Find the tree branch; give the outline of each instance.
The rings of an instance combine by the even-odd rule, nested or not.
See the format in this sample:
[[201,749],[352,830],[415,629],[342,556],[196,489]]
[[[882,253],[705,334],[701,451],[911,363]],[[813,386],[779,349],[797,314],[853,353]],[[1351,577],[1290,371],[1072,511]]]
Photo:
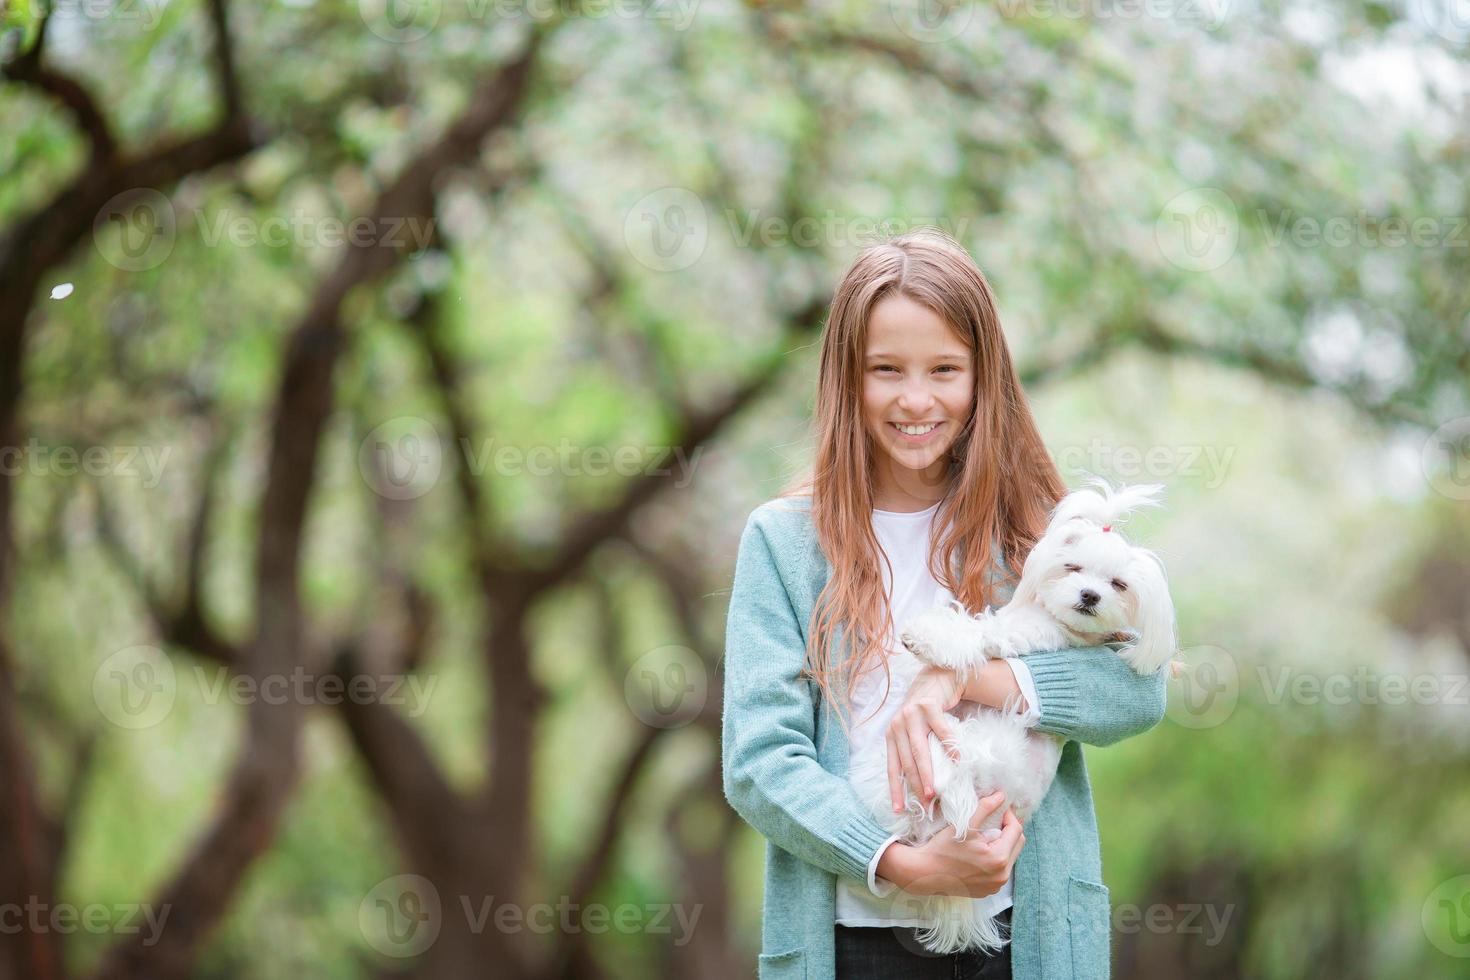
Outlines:
[[29,85],[57,100],[70,112],[79,128],[86,134],[91,146],[92,166],[104,165],[117,155],[118,146],[107,120],[91,95],[83,85],[73,78],[44,64],[43,53],[51,10],[40,19],[36,41],[31,49],[0,70],[6,79]]

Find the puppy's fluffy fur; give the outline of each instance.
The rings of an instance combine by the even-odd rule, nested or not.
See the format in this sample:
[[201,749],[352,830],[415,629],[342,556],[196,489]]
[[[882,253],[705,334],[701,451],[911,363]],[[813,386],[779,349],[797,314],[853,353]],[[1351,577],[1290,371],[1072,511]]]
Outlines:
[[[1148,484],[1111,490],[1103,481],[1093,481],[1087,489],[1068,494],[1055,508],[1046,531],[1026,559],[1016,592],[1005,607],[972,617],[955,600],[917,617],[902,633],[900,642],[925,664],[954,670],[963,682],[987,660],[1019,656],[1030,652],[1127,642],[1117,654],[1142,675],[1166,666],[1176,649],[1174,612],[1161,562],[1151,552],[1129,545],[1114,526],[1137,507],[1157,504],[1162,487]],[[948,828],[963,841],[980,799],[998,789],[1023,823],[1041,803],[1054,777],[1064,739],[1024,726],[1014,705],[1000,711],[962,701],[951,715],[958,761],[952,761],[935,735],[928,736],[938,813],[925,806],[909,787],[905,789],[906,812],[894,814],[889,797],[886,754],[855,760],[854,782],[880,823],[909,843],[919,844]],[[917,917],[927,924],[917,938],[929,949],[942,954],[971,949],[996,951],[1007,941],[994,919],[977,914],[974,899],[946,896],[905,896],[918,907]],[[988,838],[997,835],[1003,813],[997,811],[980,828]]]

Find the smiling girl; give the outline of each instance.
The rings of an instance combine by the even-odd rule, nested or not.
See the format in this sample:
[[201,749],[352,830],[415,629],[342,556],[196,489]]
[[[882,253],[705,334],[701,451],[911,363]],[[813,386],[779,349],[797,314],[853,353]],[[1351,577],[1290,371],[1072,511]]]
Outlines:
[[[1019,660],[992,661],[962,686],[948,672],[924,668],[895,639],[909,617],[954,597],[973,611],[1006,602],[1018,570],[1065,489],[1036,428],[1013,366],[989,284],[963,247],[940,232],[926,229],[865,249],[836,290],[822,342],[816,409],[816,462],[811,476],[751,513],[742,536],[727,623],[722,756],[725,794],[736,811],[767,838],[760,976],[764,978],[956,977],[1093,978],[1108,976],[1110,913],[1090,789],[1079,743],[1105,745],[1155,726],[1164,711],[1164,673],[1141,678],[1105,647],[1038,652]],[[851,756],[886,752],[894,807],[899,807],[904,783],[931,799],[928,733],[949,734],[943,714],[963,699],[991,706],[1019,705],[1029,724],[1067,739],[1052,789],[1024,829],[1007,808],[999,837],[941,835],[916,847],[891,838],[859,800],[847,778]],[[1010,926],[1011,941],[998,952],[934,956],[917,943],[907,895],[968,895]],[[975,824],[1006,804],[998,795],[983,802]]]

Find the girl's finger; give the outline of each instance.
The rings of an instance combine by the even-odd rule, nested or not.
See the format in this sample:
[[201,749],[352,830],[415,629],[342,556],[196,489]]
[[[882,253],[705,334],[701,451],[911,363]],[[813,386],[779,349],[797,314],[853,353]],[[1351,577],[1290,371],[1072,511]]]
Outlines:
[[891,733],[887,738],[888,780],[892,805],[895,812],[902,812],[903,793],[900,764],[896,747]]
[[918,712],[913,717],[908,719],[908,737],[909,747],[915,760],[923,798],[927,800],[933,796],[933,783],[928,736],[930,729],[925,718]]
[[955,762],[959,761],[958,749],[954,746],[955,736],[954,731],[948,722],[946,714],[936,705],[926,705],[926,712],[928,716],[930,725],[939,739],[951,761]]
[[981,797],[970,822],[970,829],[979,831],[983,823],[989,818],[998,807],[1004,805],[1005,799],[1003,792],[996,791],[984,797]]
[[890,729],[900,766],[903,779],[909,790],[921,796],[922,787],[917,778],[917,774],[909,747],[907,733],[901,725],[895,723],[894,727]]
[[1008,860],[1014,860],[1016,854],[1020,848],[1019,841],[1021,837],[1021,827],[1019,821],[1012,821],[1008,823],[1003,821],[1002,831],[1000,836],[992,845],[994,849],[1000,853],[1008,855]]

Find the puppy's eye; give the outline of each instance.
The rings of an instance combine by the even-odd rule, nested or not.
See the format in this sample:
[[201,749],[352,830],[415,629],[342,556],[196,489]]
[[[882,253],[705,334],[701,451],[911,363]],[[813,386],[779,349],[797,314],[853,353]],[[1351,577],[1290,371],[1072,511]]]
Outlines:
[[1068,564],[1064,566],[1066,571],[1073,573],[1081,572],[1082,570],[1081,566],[1074,564]]
[[1122,581],[1114,578],[1111,582],[1112,587],[1117,591],[1121,593],[1127,591],[1127,584]]

